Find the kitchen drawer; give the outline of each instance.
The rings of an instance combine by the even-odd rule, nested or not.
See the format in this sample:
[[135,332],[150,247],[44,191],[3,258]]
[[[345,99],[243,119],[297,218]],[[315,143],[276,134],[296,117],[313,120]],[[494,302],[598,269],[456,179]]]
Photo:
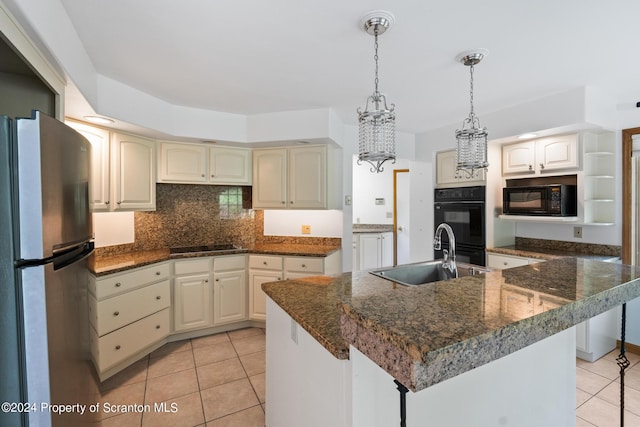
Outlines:
[[286,257],[284,260],[284,270],[288,272],[301,272],[310,274],[323,274],[324,270],[324,264],[322,258],[314,257]]
[[211,263],[211,257],[206,257],[204,258],[199,258],[190,260],[186,260],[174,261],[174,272],[176,276],[183,275],[210,273]]
[[98,338],[93,330],[91,334],[91,345],[94,359],[98,366],[99,371],[103,372],[108,369],[134,355],[149,346],[164,339],[169,335],[170,316],[170,310],[167,308],[106,335]]
[[249,267],[253,269],[279,270],[282,270],[283,264],[282,257],[278,256],[254,255],[250,255],[249,260]]
[[506,269],[526,265],[528,265],[529,262],[527,258],[509,256],[505,255],[487,254],[487,263],[488,267],[498,269]]
[[246,259],[245,255],[237,255],[233,256],[229,256],[215,257],[213,263],[214,261],[214,272],[226,271],[237,270],[244,270],[246,267]]
[[161,282],[120,295],[100,301],[90,297],[89,308],[89,314],[91,323],[100,337],[117,329],[134,322],[153,313],[160,311],[170,305],[170,284],[169,279]]
[[122,273],[118,273],[98,278],[90,274],[89,288],[89,292],[94,295],[99,300],[115,295],[164,279],[169,278],[170,274],[169,263],[165,262],[151,265],[152,266],[138,268],[134,270]]

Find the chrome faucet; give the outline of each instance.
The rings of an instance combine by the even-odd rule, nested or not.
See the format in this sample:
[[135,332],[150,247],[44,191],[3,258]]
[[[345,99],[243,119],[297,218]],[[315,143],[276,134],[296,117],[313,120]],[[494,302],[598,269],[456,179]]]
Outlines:
[[[457,268],[455,262],[455,237],[452,229],[447,223],[440,223],[435,231],[433,243],[434,247],[434,250],[443,250],[443,258],[442,267],[450,272],[453,277],[457,277]],[[441,248],[441,238],[442,230],[446,231],[449,241],[449,251]]]

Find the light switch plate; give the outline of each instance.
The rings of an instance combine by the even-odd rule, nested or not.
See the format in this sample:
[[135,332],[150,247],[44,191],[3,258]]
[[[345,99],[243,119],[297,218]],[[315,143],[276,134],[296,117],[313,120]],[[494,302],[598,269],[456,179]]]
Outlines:
[[301,233],[304,234],[311,234],[310,227],[310,225],[302,225],[301,229]]

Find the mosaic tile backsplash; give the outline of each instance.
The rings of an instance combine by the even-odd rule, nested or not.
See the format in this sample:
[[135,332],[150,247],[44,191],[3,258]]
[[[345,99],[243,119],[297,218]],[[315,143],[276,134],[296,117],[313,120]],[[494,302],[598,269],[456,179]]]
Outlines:
[[[251,248],[254,244],[271,243],[326,245],[340,246],[341,238],[325,238],[282,236],[264,236],[264,218],[263,211],[247,209],[241,209],[238,213],[228,214],[228,201],[224,196],[229,190],[236,187],[180,184],[156,184],[156,212],[134,212],[135,239],[134,243],[100,248],[96,249],[96,256],[106,256],[135,251],[144,251],[179,246],[187,246],[217,243],[228,243]],[[250,197],[250,192],[244,191],[244,197]]]

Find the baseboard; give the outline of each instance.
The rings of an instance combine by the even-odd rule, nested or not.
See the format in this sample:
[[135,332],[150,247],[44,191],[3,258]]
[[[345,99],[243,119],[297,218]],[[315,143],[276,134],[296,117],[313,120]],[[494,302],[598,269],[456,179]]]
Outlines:
[[[633,344],[629,343],[625,343],[625,348],[626,352],[629,352],[635,354],[640,355],[640,346],[638,345]],[[620,348],[621,344],[621,340],[617,340],[617,348]]]

